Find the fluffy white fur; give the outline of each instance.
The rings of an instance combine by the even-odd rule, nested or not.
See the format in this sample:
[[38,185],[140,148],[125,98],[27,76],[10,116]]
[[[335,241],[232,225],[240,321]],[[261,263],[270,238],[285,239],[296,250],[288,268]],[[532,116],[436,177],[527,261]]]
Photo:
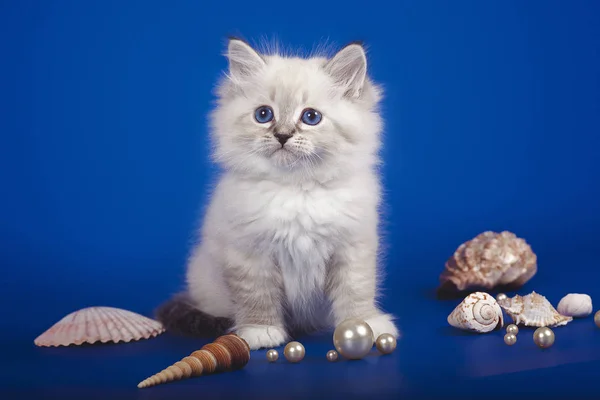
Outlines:
[[[367,77],[367,60],[361,44],[348,45],[331,58],[321,57],[306,58],[260,54],[242,40],[231,39],[228,48],[229,72],[218,88],[217,105],[211,116],[215,159],[224,169],[206,213],[198,246],[194,249],[187,271],[188,291],[197,308],[210,315],[230,318],[235,322],[234,330],[248,342],[252,349],[278,346],[290,339],[290,331],[329,328],[349,317],[363,318],[371,325],[376,335],[386,332],[399,335],[391,316],[382,312],[377,305],[380,184],[377,169],[382,123],[378,110],[381,90]],[[266,124],[259,124],[254,117],[255,110],[264,104],[273,108],[274,120]],[[322,120],[316,127],[301,122],[302,111],[312,107],[322,113]],[[274,136],[275,132],[294,133],[283,147]]]

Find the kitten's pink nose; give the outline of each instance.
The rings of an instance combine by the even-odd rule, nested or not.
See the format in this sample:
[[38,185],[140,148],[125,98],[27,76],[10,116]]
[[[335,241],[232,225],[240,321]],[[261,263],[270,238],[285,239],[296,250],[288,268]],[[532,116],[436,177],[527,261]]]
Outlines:
[[281,144],[283,148],[283,145],[294,135],[290,134],[285,134],[275,133],[274,135]]

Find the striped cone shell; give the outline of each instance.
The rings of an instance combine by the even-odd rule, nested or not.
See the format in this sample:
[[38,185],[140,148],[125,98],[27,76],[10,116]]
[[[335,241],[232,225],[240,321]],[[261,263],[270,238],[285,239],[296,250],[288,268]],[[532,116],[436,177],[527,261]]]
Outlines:
[[144,388],[183,379],[227,371],[231,371],[243,368],[249,362],[250,356],[250,349],[246,341],[234,334],[228,334],[223,336],[218,337],[214,342],[207,344],[200,349],[156,374],[144,380],[138,384],[138,388]]

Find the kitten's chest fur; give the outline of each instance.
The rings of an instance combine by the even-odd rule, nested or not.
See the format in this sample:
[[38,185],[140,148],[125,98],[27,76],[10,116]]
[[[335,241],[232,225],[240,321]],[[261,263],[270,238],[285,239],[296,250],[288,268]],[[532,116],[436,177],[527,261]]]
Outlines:
[[237,208],[239,229],[236,229],[239,242],[250,248],[268,255],[280,269],[284,284],[287,303],[297,318],[303,319],[301,313],[313,313],[322,308],[322,304],[325,300],[324,291],[326,277],[333,253],[346,240],[347,232],[358,228],[361,211],[360,201],[357,202],[357,188],[353,186],[324,187],[316,184],[304,185],[273,185],[266,182],[244,189],[243,206]]

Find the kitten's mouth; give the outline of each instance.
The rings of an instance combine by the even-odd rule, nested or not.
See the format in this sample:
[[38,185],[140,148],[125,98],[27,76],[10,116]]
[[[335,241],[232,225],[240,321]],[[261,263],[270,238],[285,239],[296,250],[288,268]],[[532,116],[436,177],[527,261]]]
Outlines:
[[274,154],[282,152],[285,153],[293,154],[294,153],[287,148],[288,147],[283,146],[279,147],[271,152],[270,156],[273,156]]
[[271,151],[269,157],[274,164],[280,167],[288,167],[295,166],[299,162],[302,157],[295,151],[291,149],[287,146],[283,146]]

